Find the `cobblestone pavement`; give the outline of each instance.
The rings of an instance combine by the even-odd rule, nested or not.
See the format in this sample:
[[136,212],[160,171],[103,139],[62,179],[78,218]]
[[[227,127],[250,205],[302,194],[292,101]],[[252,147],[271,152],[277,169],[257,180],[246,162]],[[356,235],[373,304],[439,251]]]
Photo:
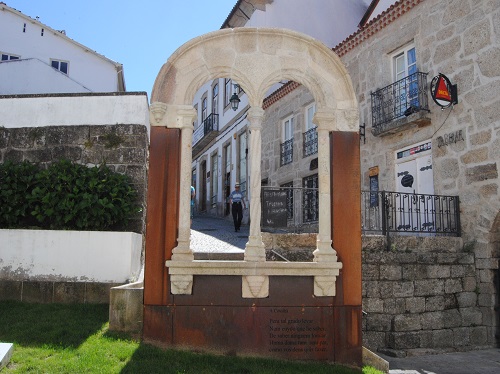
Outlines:
[[447,353],[432,355],[417,356],[402,358],[397,358],[379,355],[389,362],[390,374],[486,374],[500,374],[500,348],[491,348],[482,350],[463,352]]
[[225,219],[199,214],[194,216],[193,222],[191,228],[191,249],[194,251],[195,259],[224,260],[242,260],[246,243],[248,240],[249,231],[247,225],[242,225],[239,232],[235,232],[232,218]]
[[[379,355],[389,362],[390,374],[494,374],[500,374],[500,349],[492,349],[455,353],[450,353],[399,358],[390,357],[383,355]],[[191,246],[196,259],[229,260],[242,260],[244,252],[245,245],[248,240],[249,228],[242,224],[240,232],[235,232],[231,217],[224,219],[206,215],[196,214],[191,227]]]

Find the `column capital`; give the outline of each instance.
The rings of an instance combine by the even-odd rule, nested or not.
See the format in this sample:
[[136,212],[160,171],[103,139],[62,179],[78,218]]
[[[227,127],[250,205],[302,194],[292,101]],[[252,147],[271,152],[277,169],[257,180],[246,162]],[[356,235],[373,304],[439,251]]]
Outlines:
[[181,129],[186,128],[192,128],[192,123],[197,114],[196,111],[192,105],[170,105],[160,102],[155,102],[150,105],[150,126],[164,126],[170,128],[177,128]]
[[312,120],[314,124],[318,125],[318,130],[323,130],[332,131],[335,129],[336,119],[335,110],[327,108],[323,108],[321,109],[317,109],[314,115]]
[[250,123],[249,128],[250,130],[255,129],[261,130],[265,111],[260,107],[252,107],[248,110],[247,115],[247,117]]

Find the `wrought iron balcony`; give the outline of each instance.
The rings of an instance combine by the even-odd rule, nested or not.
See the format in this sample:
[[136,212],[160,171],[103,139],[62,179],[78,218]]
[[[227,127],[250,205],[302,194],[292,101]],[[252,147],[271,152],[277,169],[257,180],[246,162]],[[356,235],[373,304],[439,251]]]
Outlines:
[[303,133],[303,156],[306,157],[318,153],[318,136],[316,128],[313,128]]
[[362,233],[389,235],[389,233],[425,233],[439,235],[460,236],[460,220],[459,197],[395,192],[381,191],[377,192],[361,191]]
[[209,144],[214,140],[219,133],[219,115],[213,113],[208,116],[198,128],[194,131],[192,140],[193,148],[192,153],[194,157],[200,152]]
[[280,166],[282,166],[291,163],[293,160],[293,139],[289,139],[283,143],[281,143],[280,158],[281,161]]
[[425,116],[429,112],[428,99],[428,94],[427,73],[417,72],[406,77],[388,86],[371,93],[372,121],[372,133],[375,135],[381,135],[401,130],[401,127],[407,124],[425,124],[430,123],[430,119]]

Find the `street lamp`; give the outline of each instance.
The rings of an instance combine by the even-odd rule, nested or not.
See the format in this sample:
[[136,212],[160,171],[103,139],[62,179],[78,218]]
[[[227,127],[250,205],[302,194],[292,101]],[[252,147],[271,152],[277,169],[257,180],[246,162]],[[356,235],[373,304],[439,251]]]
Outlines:
[[240,101],[239,97],[236,91],[237,88],[239,88],[239,86],[238,84],[234,84],[235,91],[231,97],[230,99],[231,107],[235,112],[238,108]]

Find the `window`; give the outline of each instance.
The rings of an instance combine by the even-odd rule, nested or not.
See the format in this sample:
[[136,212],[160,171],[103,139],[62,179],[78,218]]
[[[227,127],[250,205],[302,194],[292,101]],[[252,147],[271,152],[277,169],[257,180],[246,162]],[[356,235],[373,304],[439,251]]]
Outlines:
[[400,80],[412,74],[417,72],[415,47],[412,45],[410,45],[404,48],[403,48],[396,52],[393,56],[393,67],[394,81]]
[[232,95],[231,90],[231,79],[227,79],[226,77],[224,85],[224,107],[228,106],[230,103],[230,99]]
[[207,99],[205,96],[202,100],[202,117],[201,119],[203,123],[207,117]]
[[294,199],[293,198],[293,191],[294,193],[293,186],[293,181],[281,185],[280,187],[284,188],[286,190],[287,196],[287,219],[293,219],[293,215],[294,211],[293,206]]
[[311,129],[316,128],[316,126],[313,122],[313,117],[315,113],[315,104],[313,104],[306,107],[305,116],[305,130],[306,132]]
[[211,166],[212,170],[211,171],[211,206],[216,208],[217,204],[218,184],[218,156],[219,155],[216,154],[212,155]]
[[6,53],[2,53],[1,56],[1,61],[3,61],[16,60],[20,58],[20,56],[13,55]]
[[281,145],[280,160],[281,158],[281,166],[291,163],[293,160],[293,117],[289,117],[283,121],[283,126],[282,124],[283,132],[283,142]]
[[401,49],[394,54],[392,59],[393,63],[393,78],[395,83],[394,90],[394,106],[396,117],[403,116],[410,107],[418,108],[418,83],[415,47],[411,44]]
[[315,111],[315,103],[306,108],[305,113],[305,131],[303,135],[303,156],[306,157],[310,155],[318,153],[318,140],[316,126],[312,121]]
[[303,195],[303,222],[313,222],[318,221],[319,213],[319,205],[318,174],[313,175],[303,179],[304,194]]
[[217,84],[215,84],[212,89],[212,113],[214,114],[218,114],[218,104],[219,100],[218,96],[219,92],[219,85]]
[[240,192],[245,194],[247,187],[246,181],[247,169],[247,151],[248,153],[247,144],[247,136],[246,132],[245,132],[238,136],[239,144],[239,154],[238,152],[239,164],[238,177],[240,185]]
[[51,62],[51,66],[57,70],[58,70],[65,74],[68,74],[68,62],[64,61],[56,60],[52,59]]

